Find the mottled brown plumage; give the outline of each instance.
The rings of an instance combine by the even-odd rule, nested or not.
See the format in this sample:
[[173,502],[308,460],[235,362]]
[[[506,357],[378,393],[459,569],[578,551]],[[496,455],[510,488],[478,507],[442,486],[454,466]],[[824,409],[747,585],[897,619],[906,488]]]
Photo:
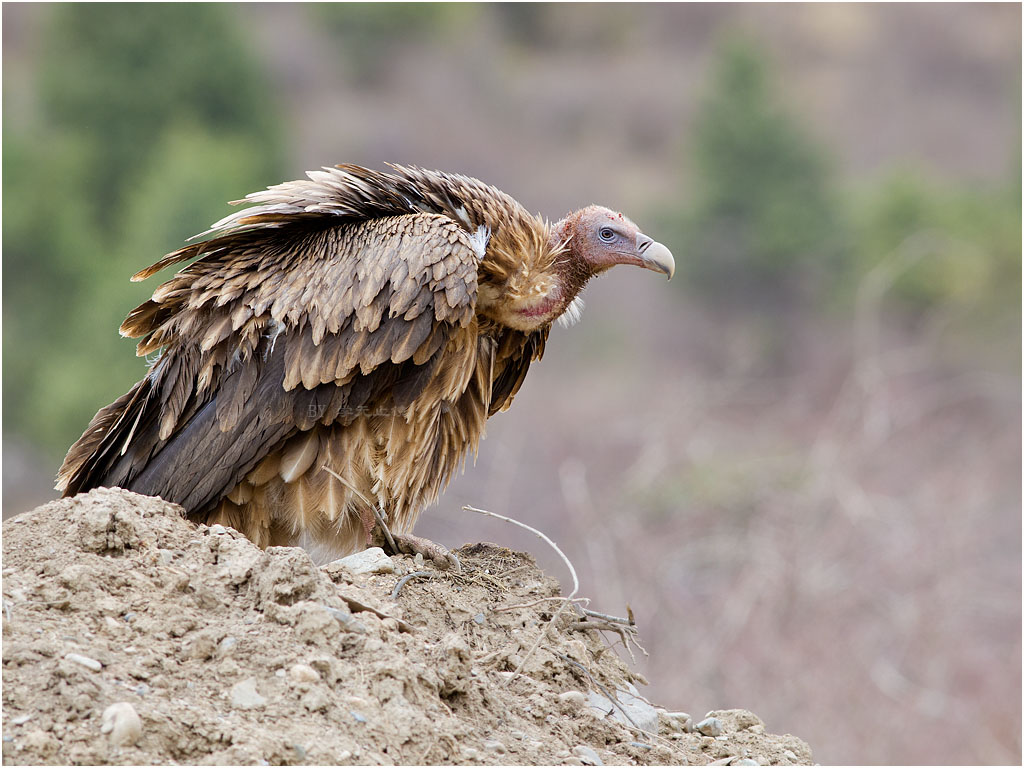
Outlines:
[[285,183],[248,196],[251,206],[215,224],[205,240],[176,251],[132,278],[139,281],[170,265],[195,259],[128,315],[120,333],[138,339],[138,355],[160,353],[144,380],[97,414],[61,466],[56,487],[66,496],[98,486],[117,486],[178,502],[198,521],[231,525],[260,545],[302,545],[322,560],[366,546],[370,505],[379,505],[394,532],[409,532],[423,506],[432,504],[483,435],[487,418],[510,405],[533,361],[541,357],[552,321],[578,312],[577,296],[588,279],[617,263],[630,263],[672,274],[672,255],[619,214],[592,205],[552,225],[532,215],[505,193],[472,178],[397,166],[389,174],[349,165],[308,173],[309,179]]

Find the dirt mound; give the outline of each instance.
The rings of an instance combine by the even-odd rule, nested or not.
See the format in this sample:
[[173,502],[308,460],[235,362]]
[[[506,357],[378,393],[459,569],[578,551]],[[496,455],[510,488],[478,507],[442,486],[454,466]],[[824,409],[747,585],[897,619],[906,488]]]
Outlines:
[[810,748],[796,737],[768,735],[759,719],[742,709],[713,713],[701,722],[651,707],[632,687],[639,680],[594,629],[573,629],[580,619],[567,610],[554,619],[559,585],[539,571],[530,556],[485,543],[461,548],[462,574],[441,573],[405,557],[380,557],[362,574],[340,561],[318,568],[300,548],[259,549],[230,528],[194,526],[172,504],[118,490],[102,489],[49,504],[3,524],[3,763],[394,764],[398,763],[587,764],[704,763],[731,758],[734,765],[810,763]]

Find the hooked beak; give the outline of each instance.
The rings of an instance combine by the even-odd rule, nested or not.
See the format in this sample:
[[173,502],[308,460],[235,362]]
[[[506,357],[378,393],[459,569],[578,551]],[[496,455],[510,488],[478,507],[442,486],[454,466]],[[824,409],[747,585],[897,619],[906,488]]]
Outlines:
[[675,263],[671,252],[666,246],[639,232],[636,238],[636,252],[640,261],[639,266],[648,269],[666,274],[669,280],[673,277],[675,267]]

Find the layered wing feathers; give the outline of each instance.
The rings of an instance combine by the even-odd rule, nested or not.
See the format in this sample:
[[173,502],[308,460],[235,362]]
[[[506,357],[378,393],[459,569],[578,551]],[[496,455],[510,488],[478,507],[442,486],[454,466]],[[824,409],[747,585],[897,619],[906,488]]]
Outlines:
[[[426,366],[456,332],[468,333],[474,318],[478,257],[464,229],[446,217],[435,214],[409,214],[301,232],[295,226],[272,228],[258,244],[252,230],[218,237],[214,259],[197,261],[173,278],[125,320],[123,335],[141,337],[140,353],[165,349],[143,384],[148,396],[125,457],[109,450],[119,439],[126,440],[130,426],[123,413],[109,414],[90,428],[90,445],[73,448],[58,479],[66,494],[98,484],[118,485],[175,499],[192,509],[227,491],[283,438],[344,409],[356,410],[398,383],[407,402],[416,390],[416,368]],[[193,476],[198,466],[215,478],[211,484]]]

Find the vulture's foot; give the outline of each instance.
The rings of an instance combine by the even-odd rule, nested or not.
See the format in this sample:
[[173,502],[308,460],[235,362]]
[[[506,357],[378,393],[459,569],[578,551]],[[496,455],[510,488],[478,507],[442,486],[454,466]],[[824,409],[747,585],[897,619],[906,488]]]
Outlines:
[[450,569],[457,573],[461,572],[461,563],[455,554],[443,546],[427,539],[406,533],[391,533],[397,553],[413,555],[420,554],[426,559],[431,561],[436,567],[442,570]]
[[361,511],[360,517],[365,531],[367,546],[379,546],[391,554],[405,554],[412,555],[421,554],[425,559],[429,559],[440,570],[453,570],[456,574],[461,572],[461,563],[455,554],[443,546],[424,538],[407,533],[393,533],[388,527],[383,515],[377,509]]

